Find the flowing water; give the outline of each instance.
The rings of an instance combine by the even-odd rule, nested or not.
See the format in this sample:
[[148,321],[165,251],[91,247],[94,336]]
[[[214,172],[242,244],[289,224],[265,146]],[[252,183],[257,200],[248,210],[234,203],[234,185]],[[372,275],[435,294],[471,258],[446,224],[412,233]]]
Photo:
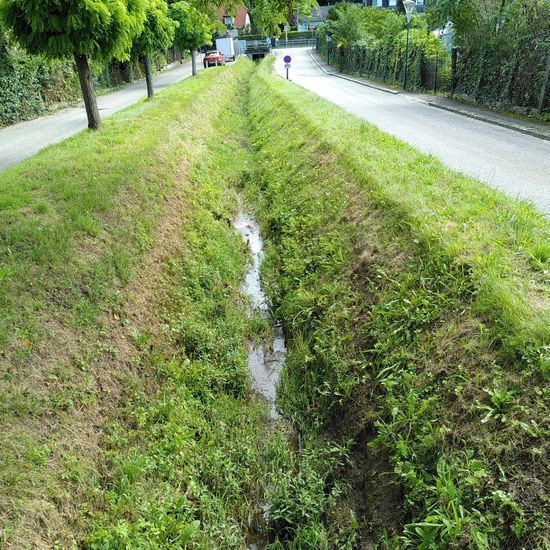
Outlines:
[[[276,388],[286,357],[286,345],[282,325],[278,322],[274,322],[273,338],[269,346],[261,344],[250,343],[248,353],[248,366],[251,376],[253,389],[269,403],[271,417],[275,419],[280,418],[275,406]],[[249,265],[242,288],[242,292],[250,297],[250,315],[258,312],[267,319],[268,313],[268,308],[261,284],[260,275],[260,269],[263,256],[263,243],[258,225],[255,219],[241,209],[235,221],[234,226],[246,243],[251,253],[252,261]]]

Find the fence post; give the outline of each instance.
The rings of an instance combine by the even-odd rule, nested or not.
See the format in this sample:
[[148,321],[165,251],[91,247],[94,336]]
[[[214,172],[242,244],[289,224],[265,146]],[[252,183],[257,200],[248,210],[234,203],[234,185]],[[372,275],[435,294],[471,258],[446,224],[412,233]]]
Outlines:
[[451,50],[451,97],[454,97],[457,84],[457,69],[458,49],[453,47]]
[[538,105],[538,114],[541,115],[544,106],[544,102],[550,74],[550,52],[548,52],[546,60],[546,68],[541,89]]
[[434,85],[434,94],[437,93],[437,88],[438,68],[438,63],[439,59],[437,58],[439,57],[438,54],[439,50],[437,48],[436,50],[435,66]]

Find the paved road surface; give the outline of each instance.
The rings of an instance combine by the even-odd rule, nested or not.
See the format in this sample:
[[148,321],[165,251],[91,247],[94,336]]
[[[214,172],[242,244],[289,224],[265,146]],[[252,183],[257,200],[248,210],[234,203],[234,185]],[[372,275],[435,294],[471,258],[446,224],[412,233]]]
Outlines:
[[550,214],[550,142],[432,107],[417,100],[400,95],[393,95],[325,74],[314,64],[306,49],[276,50],[277,60],[275,66],[278,73],[284,76],[283,56],[289,54],[292,58],[290,77],[294,82],[337,104],[349,112],[361,117],[387,132],[407,142],[423,152],[434,155],[450,167],[474,177],[513,196],[531,200],[546,214]]
[[[0,130],[0,171],[36,153],[45,146],[61,141],[87,127],[87,120],[84,105],[64,109],[53,114],[33,120],[19,123]],[[138,81],[131,84],[120,90],[98,97],[98,105],[102,118],[107,117],[146,96],[146,86],[145,81]],[[154,83],[156,92],[191,75],[191,62],[182,64],[177,64],[168,70],[154,76]],[[202,66],[197,58],[197,69]]]

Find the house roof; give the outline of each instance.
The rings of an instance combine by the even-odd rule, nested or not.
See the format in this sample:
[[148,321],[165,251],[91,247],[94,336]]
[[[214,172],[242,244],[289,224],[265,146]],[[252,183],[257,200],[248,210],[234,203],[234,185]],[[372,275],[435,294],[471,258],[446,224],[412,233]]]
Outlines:
[[236,6],[236,13],[235,15],[228,13],[222,8],[219,9],[219,16],[222,23],[224,16],[233,16],[233,27],[239,29],[244,28],[249,22],[249,18],[248,13],[246,7],[241,4]]

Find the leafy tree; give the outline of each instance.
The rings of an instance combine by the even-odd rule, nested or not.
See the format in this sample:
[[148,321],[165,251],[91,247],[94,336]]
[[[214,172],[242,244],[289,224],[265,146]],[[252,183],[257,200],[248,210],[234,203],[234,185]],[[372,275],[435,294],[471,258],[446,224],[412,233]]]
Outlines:
[[227,29],[220,19],[219,14],[221,8],[222,10],[228,14],[236,12],[236,6],[239,0],[186,0],[195,8],[200,12],[208,16],[213,28],[221,34],[223,34]]
[[154,94],[153,84],[151,70],[151,58],[159,52],[166,49],[173,43],[176,24],[168,15],[168,7],[165,0],[150,0],[146,10],[146,16],[142,32],[137,37],[134,42],[132,50],[132,56],[138,59],[145,71],[148,97],[152,98]]
[[337,11],[338,17],[330,21],[330,28],[337,47],[350,46],[360,41],[364,32],[364,25],[361,11],[353,4],[344,3],[339,6]]
[[310,16],[314,7],[318,7],[317,0],[251,0],[250,5],[254,27],[261,32],[270,36],[278,37],[281,32],[280,26],[288,23],[292,25],[296,24],[296,19]]
[[370,7],[363,10],[362,15],[364,32],[373,37],[379,39],[389,36],[395,36],[405,27],[405,19],[395,11],[389,10],[384,10],[374,7]]
[[211,44],[214,27],[208,15],[200,11],[190,3],[185,1],[181,1],[170,5],[169,12],[172,19],[178,24],[176,28],[174,42],[179,51],[190,50],[192,61],[192,74],[196,75],[196,49],[201,46],[207,44]]
[[476,0],[436,0],[428,5],[427,14],[428,21],[432,27],[443,27],[449,20],[453,23],[455,38],[455,42],[466,47],[470,44],[474,45],[479,44],[484,40],[484,36],[487,32],[491,33],[490,24],[491,17],[497,7],[497,3],[491,0],[487,2]]
[[255,0],[252,6],[252,19],[254,27],[261,33],[271,37],[278,37],[281,33],[281,26],[287,22],[287,9],[285,0]]
[[319,7],[317,0],[286,0],[286,5],[288,17],[288,21],[290,25],[295,25],[299,20],[303,20],[304,17],[309,17],[312,13],[312,9]]
[[4,28],[0,24],[0,127],[42,114],[44,110],[44,102],[40,92],[39,63],[37,57],[26,54],[22,48],[18,48]]
[[31,53],[41,53],[52,58],[62,58],[73,54],[77,68],[90,129],[99,129],[101,122],[89,67],[89,59],[102,59],[114,57],[121,60],[127,59],[134,39],[142,30],[145,16],[146,0],[0,0],[0,18],[11,28],[18,39]]

